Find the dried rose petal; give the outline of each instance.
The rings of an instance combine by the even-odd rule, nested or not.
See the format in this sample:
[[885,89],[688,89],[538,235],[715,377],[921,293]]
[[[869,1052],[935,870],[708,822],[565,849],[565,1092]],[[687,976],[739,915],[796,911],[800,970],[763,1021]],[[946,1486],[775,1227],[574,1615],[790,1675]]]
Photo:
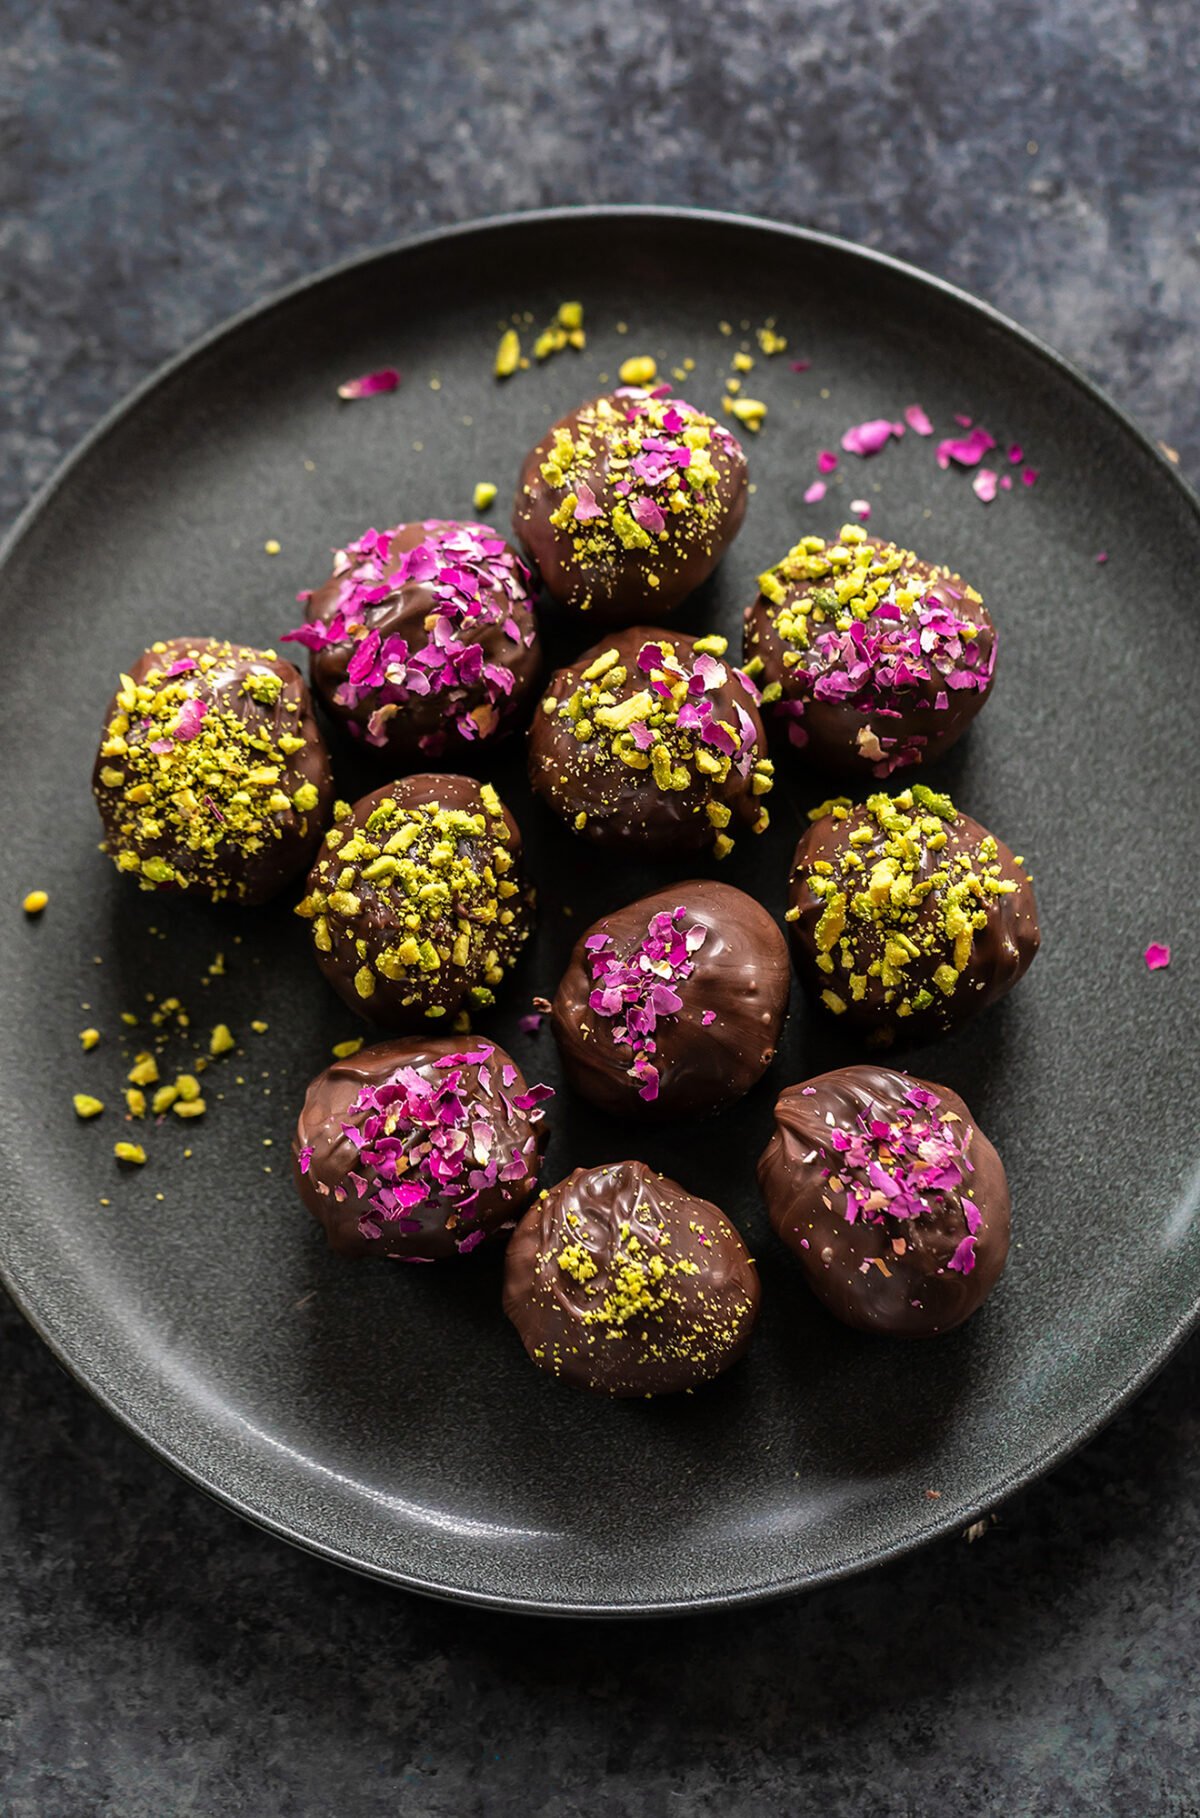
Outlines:
[[1153,942],[1145,949],[1144,960],[1147,968],[1152,971],[1163,969],[1169,966],[1171,957],[1171,950],[1169,945],[1161,943]]
[[879,452],[895,434],[895,425],[891,420],[879,418],[869,420],[849,428],[841,437],[841,447],[847,452],[866,457]]
[[577,521],[588,521],[603,516],[603,509],[598,505],[592,488],[585,482],[580,482],[576,490],[577,500],[573,515]]
[[998,476],[995,470],[985,467],[981,467],[972,479],[972,489],[983,504],[990,503],[995,499],[998,485]]
[[401,374],[395,368],[384,368],[344,382],[337,387],[337,395],[344,400],[355,400],[377,394],[395,391],[400,386]]
[[803,496],[805,504],[813,504],[819,502],[825,497],[827,490],[826,482],[816,479],[806,490]]
[[907,407],[904,412],[905,419],[911,429],[920,436],[929,436],[933,434],[933,425],[923,408],[916,403]]
[[962,466],[976,466],[990,450],[996,446],[995,439],[984,428],[976,427],[966,438],[949,438],[939,443],[936,450],[936,457],[939,467],[947,469],[952,461]]

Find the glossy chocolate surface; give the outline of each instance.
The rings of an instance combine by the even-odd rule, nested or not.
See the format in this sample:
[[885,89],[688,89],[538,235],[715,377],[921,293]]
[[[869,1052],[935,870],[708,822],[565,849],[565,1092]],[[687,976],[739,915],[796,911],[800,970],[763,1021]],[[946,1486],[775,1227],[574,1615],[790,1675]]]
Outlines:
[[254,906],[271,898],[310,863],[331,809],[334,791],[327,749],[314,717],[309,691],[296,666],[271,652],[203,637],[179,637],[159,642],[138,657],[107,708],[91,783],[105,831],[105,848],[121,871],[136,878],[143,889],[177,891]]
[[505,1260],[504,1306],[533,1362],[546,1372],[572,1384],[616,1397],[641,1397],[687,1390],[722,1372],[743,1354],[757,1315],[760,1294],[756,1268],[738,1232],[717,1208],[635,1160],[576,1171],[532,1204],[510,1240]]
[[733,886],[710,880],[691,880],[657,892],[599,918],[578,940],[553,1002],[551,1025],[568,1082],[583,1096],[612,1115],[658,1121],[713,1113],[737,1102],[758,1080],[772,1061],[786,1015],[790,981],[787,942],[777,923],[757,902]]
[[311,923],[316,961],[325,977],[348,1005],[373,1022],[402,1031],[442,1024],[461,1008],[486,1010],[532,927],[532,895],[522,879],[520,829],[491,786],[454,774],[418,774],[383,786],[349,807],[341,803],[308,879],[308,893],[296,911]]
[[615,633],[583,653],[574,664],[555,673],[529,728],[529,773],[532,787],[567,824],[593,843],[631,855],[682,856],[713,850],[723,857],[740,831],[763,832],[770,820],[761,798],[772,786],[773,770],[753,693],[724,658],[725,642],[641,625]]
[[848,1025],[869,1032],[877,1042],[918,1041],[959,1026],[1007,993],[1025,973],[1039,949],[1040,931],[1031,880],[1007,846],[969,817],[955,811],[949,800],[918,785],[895,796],[876,795],[858,807],[836,802],[802,835],[793,858],[787,917],[796,971],[807,994]]
[[[1010,1198],[1004,1167],[994,1147],[980,1131],[963,1101],[947,1088],[881,1066],[853,1066],[787,1088],[776,1104],[776,1129],[758,1164],[759,1185],[775,1232],[799,1258],[809,1287],[835,1316],[858,1329],[902,1337],[922,1337],[948,1331],[968,1318],[989,1294],[1004,1268],[1009,1246]],[[847,1152],[870,1157],[870,1172],[850,1161]],[[915,1216],[892,1215],[893,1204],[917,1211]],[[943,1182],[941,1187],[923,1186],[921,1178]]]
[[541,1108],[525,1104],[527,1082],[507,1052],[478,1037],[450,1036],[387,1042],[367,1048],[324,1069],[309,1085],[292,1144],[294,1180],[302,1201],[324,1229],[331,1248],[346,1256],[432,1261],[463,1255],[515,1222],[535,1190],[545,1133]]
[[741,445],[726,427],[683,400],[659,396],[636,387],[624,387],[585,403],[556,423],[525,459],[514,504],[513,526],[555,603],[584,612],[597,627],[626,625],[669,613],[707,579],[741,527],[747,504],[747,467]]

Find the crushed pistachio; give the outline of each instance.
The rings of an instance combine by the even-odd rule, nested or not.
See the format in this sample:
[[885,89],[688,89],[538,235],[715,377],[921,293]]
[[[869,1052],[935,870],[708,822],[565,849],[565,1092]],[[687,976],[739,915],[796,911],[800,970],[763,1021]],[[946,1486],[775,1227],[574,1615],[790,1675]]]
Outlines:
[[640,386],[648,386],[653,384],[657,376],[657,364],[653,356],[630,356],[622,362],[618,370],[618,375],[623,385]]
[[764,401],[738,396],[727,396],[723,401],[725,412],[734,416],[742,426],[756,434],[760,430],[767,414],[768,407]]

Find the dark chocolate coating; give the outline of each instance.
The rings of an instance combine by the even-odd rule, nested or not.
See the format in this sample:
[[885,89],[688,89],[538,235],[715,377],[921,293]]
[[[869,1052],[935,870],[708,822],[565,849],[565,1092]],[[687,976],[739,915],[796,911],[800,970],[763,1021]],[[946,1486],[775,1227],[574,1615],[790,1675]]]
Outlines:
[[757,1315],[760,1293],[756,1268],[741,1238],[721,1211],[638,1161],[578,1170],[534,1202],[515,1229],[506,1253],[503,1304],[533,1362],[547,1372],[575,1385],[615,1397],[644,1397],[689,1389],[725,1370],[743,1354]]
[[[612,691],[620,703],[644,690],[648,677],[638,669],[638,652],[647,644],[670,644],[684,663],[694,662],[696,638],[642,625],[617,632],[584,652],[570,667],[556,671],[530,725],[529,772],[532,788],[573,828],[581,812],[587,819],[576,831],[595,844],[625,852],[650,853],[657,857],[696,855],[747,827],[762,832],[769,819],[759,797],[770,789],[771,770],[765,734],[754,700],[726,662],[727,679],[711,697],[717,717],[734,723],[739,706],[752,727],[755,753],[752,772],[743,776],[733,764],[723,780],[692,767],[689,785],[681,790],[660,788],[651,768],[633,768],[613,752],[613,739],[598,727],[595,736],[582,743],[575,737],[574,722],[554,709],[574,696],[585,672],[604,653],[615,650],[628,678]],[[718,826],[708,811],[710,802],[730,811],[728,823]]]
[[[347,667],[362,639],[348,636],[310,653],[312,685],[330,716],[357,736],[364,750],[405,765],[461,755],[510,732],[522,719],[538,680],[540,653],[527,569],[511,546],[505,545],[502,562],[512,579],[508,589],[487,572],[487,561],[464,562],[460,554],[447,554],[445,563],[455,569],[466,566],[477,586],[482,605],[476,613],[455,623],[455,635],[462,643],[480,645],[485,662],[510,672],[513,679],[512,691],[489,704],[489,690],[482,676],[471,684],[436,687],[427,695],[411,694],[397,709],[383,689],[352,690],[358,698],[346,700]],[[443,597],[455,598],[434,579],[394,579],[402,557],[424,544],[436,549],[462,533],[497,541],[496,533],[479,524],[428,520],[401,525],[388,533],[387,561],[375,561],[356,545],[338,551],[332,576],[306,600],[306,618],[310,624],[330,624],[358,580],[371,589],[393,582],[384,598],[355,605],[353,621],[384,639],[404,638],[411,653],[426,649]],[[469,738],[462,729],[466,715],[475,713],[474,732]],[[372,733],[372,716],[383,706],[383,716]],[[515,641],[504,628],[510,622],[521,635]]]
[[[758,1181],[774,1230],[800,1260],[808,1286],[837,1318],[861,1330],[908,1338],[931,1336],[959,1326],[981,1305],[1002,1273],[1009,1249],[1010,1199],[1005,1171],[996,1150],[978,1128],[963,1101],[949,1089],[878,1066],[856,1066],[830,1072],[786,1089],[776,1104],[776,1130],[758,1162]],[[929,1194],[927,1211],[915,1218],[884,1217],[878,1222],[845,1219],[846,1193],[832,1185],[843,1159],[830,1140],[832,1130],[855,1132],[864,1113],[892,1123],[906,1105],[905,1092],[922,1087],[940,1100],[935,1116],[960,1119],[952,1128],[966,1134],[961,1147],[972,1166],[967,1194],[982,1218],[975,1236],[974,1267],[965,1274],[949,1266],[968,1229],[959,1193]]]
[[[587,613],[597,626],[619,626],[669,614],[710,575],[741,527],[747,504],[747,466],[742,446],[726,427],[680,399],[654,399],[640,388],[629,387],[584,403],[553,426],[525,459],[514,504],[513,526],[555,603]],[[715,484],[693,498],[681,469],[673,469],[659,484],[647,484],[631,468],[641,424],[653,438],[654,426],[643,416],[630,425],[629,411],[649,411],[656,415],[673,408],[690,429],[706,429]],[[663,528],[647,533],[649,546],[628,546],[627,539],[637,537],[626,516],[632,503],[643,496],[662,508]],[[552,523],[581,481],[592,490],[598,514],[586,519]],[[560,474],[553,464],[557,437],[568,433],[577,454]],[[676,494],[690,501],[686,510],[672,511],[669,500]],[[625,541],[617,527],[624,518]],[[675,432],[662,439],[679,440]]]
[[[461,1210],[426,1177],[428,1199],[408,1209],[403,1219],[386,1219],[369,1201],[382,1183],[376,1169],[364,1161],[344,1125],[362,1126],[370,1107],[352,1115],[350,1109],[363,1090],[383,1087],[406,1067],[435,1084],[447,1076],[435,1063],[449,1056],[482,1051],[480,1038],[462,1035],[383,1042],[326,1068],[309,1084],[292,1143],[294,1180],[302,1201],[323,1227],[331,1248],[344,1256],[434,1261],[466,1254],[482,1240],[512,1226],[535,1192],[546,1131],[539,1111],[518,1110],[511,1102],[528,1091],[525,1079],[508,1054],[497,1046],[488,1062],[464,1062],[459,1094],[471,1116],[478,1107],[494,1132],[494,1154],[504,1166],[523,1156],[527,1165],[518,1177],[482,1187],[471,1205]],[[422,1137],[411,1121],[400,1118],[393,1132],[400,1140]],[[501,1071],[510,1067],[517,1077],[503,1088]],[[480,1069],[487,1069],[490,1092],[480,1088]],[[311,1151],[307,1169],[300,1166],[304,1151]],[[365,1194],[353,1183],[352,1174],[365,1183]],[[359,1230],[364,1217],[369,1230]]]
[[[363,797],[348,811],[341,804],[308,880],[308,894],[297,910],[312,923],[317,964],[344,1001],[370,1021],[399,1030],[446,1026],[458,1009],[489,1008],[498,984],[531,931],[533,898],[522,877],[520,831],[491,786],[463,776],[437,773],[403,777]],[[363,872],[387,857],[386,843],[416,825],[420,837],[398,856],[398,870],[391,876],[364,877]],[[424,964],[406,948],[409,941],[428,942],[438,964]],[[478,827],[450,826],[444,814],[473,816]],[[396,805],[391,820],[381,819],[389,802]],[[441,828],[434,817],[443,810]]]
[[[756,901],[731,885],[709,880],[692,880],[654,893],[598,919],[579,939],[554,999],[550,1021],[567,1079],[579,1093],[606,1112],[649,1122],[716,1112],[734,1103],[752,1088],[771,1063],[786,1015],[790,982],[787,942],[773,918]],[[641,1080],[630,1073],[636,1049],[614,1039],[621,1017],[606,1017],[589,1007],[596,984],[588,938],[607,933],[620,960],[638,951],[653,916],[685,909],[684,926],[706,929],[705,941],[691,956],[693,971],[673,985],[682,1001],[680,1011],[657,1019],[651,1060],[659,1075],[657,1098],[644,1099]]]
[[[1025,973],[1039,949],[1040,931],[1032,882],[1006,845],[968,816],[934,821],[947,840],[941,850],[931,850],[925,835],[913,839],[915,861],[908,876],[917,888],[930,877],[944,877],[914,908],[902,908],[886,923],[856,913],[853,897],[867,890],[876,865],[888,859],[888,836],[866,804],[839,819],[829,812],[813,823],[797,845],[790,879],[788,923],[796,974],[810,999],[833,1011],[846,1026],[869,1031],[877,1044],[921,1041],[954,1029],[1006,994]],[[968,899],[967,909],[984,917],[983,927],[974,930],[965,964],[945,926],[951,889],[966,874],[955,861],[964,854],[975,872],[1012,886],[1007,893]],[[844,929],[827,954],[834,962],[832,972],[819,966],[826,898],[820,891],[833,885],[847,898]],[[886,946],[898,932],[920,948],[892,982],[871,967],[886,967]],[[864,827],[872,832],[870,842],[854,846],[850,835]],[[846,853],[858,854],[863,869],[846,870]],[[898,797],[872,796],[868,802],[904,802],[907,792]],[[833,866],[833,875],[824,877],[813,868],[822,862]]]
[[[272,653],[205,637],[180,637],[163,641],[141,654],[128,673],[133,685],[151,691],[139,702],[123,706],[124,682],[108,706],[92,782],[110,856],[145,889],[180,891],[250,906],[267,901],[309,865],[331,811],[334,791],[327,749],[313,714],[310,692],[296,667]],[[182,713],[198,715],[193,736],[172,738]],[[172,679],[165,672],[179,662],[195,667]],[[300,742],[298,750],[282,750],[279,739]]]
[[[874,611],[861,623],[872,657],[847,652],[844,639],[832,636],[840,610],[834,607],[820,624],[810,616],[813,596],[828,592],[835,575],[787,578],[790,557],[762,579],[783,590],[783,599],[771,600],[762,592],[745,613],[745,660],[760,659],[759,686],[781,688],[781,701],[764,709],[764,719],[782,721],[807,760],[828,769],[882,778],[936,759],[958,740],[989,697],[994,677],[995,626],[978,593],[955,573],[877,538],[863,538],[856,548],[902,559],[881,605],[893,614],[895,585],[920,596],[901,617],[878,618]],[[931,653],[920,647],[917,621],[932,600],[978,633],[961,647],[972,661],[952,661],[941,641]],[[869,671],[843,699],[828,694],[848,672],[848,662],[869,661]],[[786,639],[778,625],[790,615],[808,625],[806,643]],[[979,676],[983,686],[950,686],[945,669],[957,680]],[[905,681],[894,682],[898,658],[905,663]],[[840,611],[846,627],[853,622],[852,614]],[[785,653],[802,660],[785,665]]]

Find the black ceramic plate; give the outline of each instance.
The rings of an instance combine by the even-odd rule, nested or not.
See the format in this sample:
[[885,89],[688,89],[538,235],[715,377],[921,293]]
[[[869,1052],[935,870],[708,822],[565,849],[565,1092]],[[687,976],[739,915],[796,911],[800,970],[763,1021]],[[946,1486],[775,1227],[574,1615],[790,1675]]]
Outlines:
[[[766,1597],[852,1571],[957,1527],[1064,1454],[1144,1383],[1195,1318],[1200,1285],[1194,948],[1186,943],[1196,889],[1195,588],[1200,562],[1198,505],[1146,440],[1078,374],[984,306],[879,256],[792,229],[698,214],[608,210],[526,217],[433,236],[316,279],[218,333],[158,376],[94,434],[21,524],[2,562],[6,697],[0,739],[7,908],[0,922],[6,1005],[0,1097],[5,1189],[0,1248],[6,1285],[60,1358],[113,1412],[191,1479],[273,1532],[394,1583],[510,1608],[611,1613],[678,1609]],[[443,1268],[354,1267],[330,1257],[288,1184],[287,1141],[304,1084],[354,1026],[319,979],[290,906],[239,916],[140,896],[99,856],[88,770],[112,676],[157,635],[204,631],[267,644],[296,619],[295,590],[325,575],[329,546],[373,523],[470,512],[474,483],[495,480],[499,525],[526,445],[634,352],[696,362],[684,394],[715,407],[737,343],[770,316],[790,339],[788,354],[757,364],[745,387],[771,410],[750,451],[756,492],[739,542],[682,623],[735,633],[756,573],[802,530],[835,531],[862,494],[877,527],[961,568],[989,599],[1003,639],[994,700],[934,778],[1031,860],[1045,925],[1043,954],[1015,994],[960,1037],[910,1054],[912,1068],[961,1090],[1006,1159],[1014,1192],[1016,1245],[1002,1286],[970,1326],[940,1341],[908,1347],[843,1331],[818,1308],[769,1234],[753,1178],[779,1087],[850,1056],[798,1003],[772,1073],[741,1107],[699,1127],[630,1134],[567,1098],[556,1107],[547,1176],[635,1152],[723,1205],[761,1259],[765,1309],[748,1361],[695,1396],[634,1406],[595,1402],[537,1374],[499,1311],[497,1255]],[[536,1078],[558,1080],[552,1041],[517,1030],[532,993],[550,993],[582,923],[673,875],[662,867],[617,873],[531,804],[514,750],[494,774],[525,826],[542,905],[537,943],[490,1029]],[[150,993],[181,998],[200,1037],[225,1018],[246,1051],[209,1073],[207,1119],[147,1132],[150,1165],[120,1176],[112,1157],[126,1049],[141,1044]],[[1042,477],[986,506],[912,434],[867,463],[846,457],[823,505],[803,506],[817,451],[854,423],[919,401],[945,434],[964,411],[1023,449]],[[786,769],[766,839],[743,841],[722,873],[781,913],[791,845],[823,782]],[[589,345],[498,385],[490,370],[501,319],[579,297],[586,307]],[[337,382],[388,363],[405,373],[398,394],[339,405]],[[70,1095],[85,1089],[109,1102],[103,1119],[77,1124]],[[1149,939],[1173,942],[1172,969],[1151,976],[1141,958]],[[33,885],[50,890],[50,910],[27,924],[17,903]],[[76,1031],[91,1023],[105,1042],[83,1055]]]

